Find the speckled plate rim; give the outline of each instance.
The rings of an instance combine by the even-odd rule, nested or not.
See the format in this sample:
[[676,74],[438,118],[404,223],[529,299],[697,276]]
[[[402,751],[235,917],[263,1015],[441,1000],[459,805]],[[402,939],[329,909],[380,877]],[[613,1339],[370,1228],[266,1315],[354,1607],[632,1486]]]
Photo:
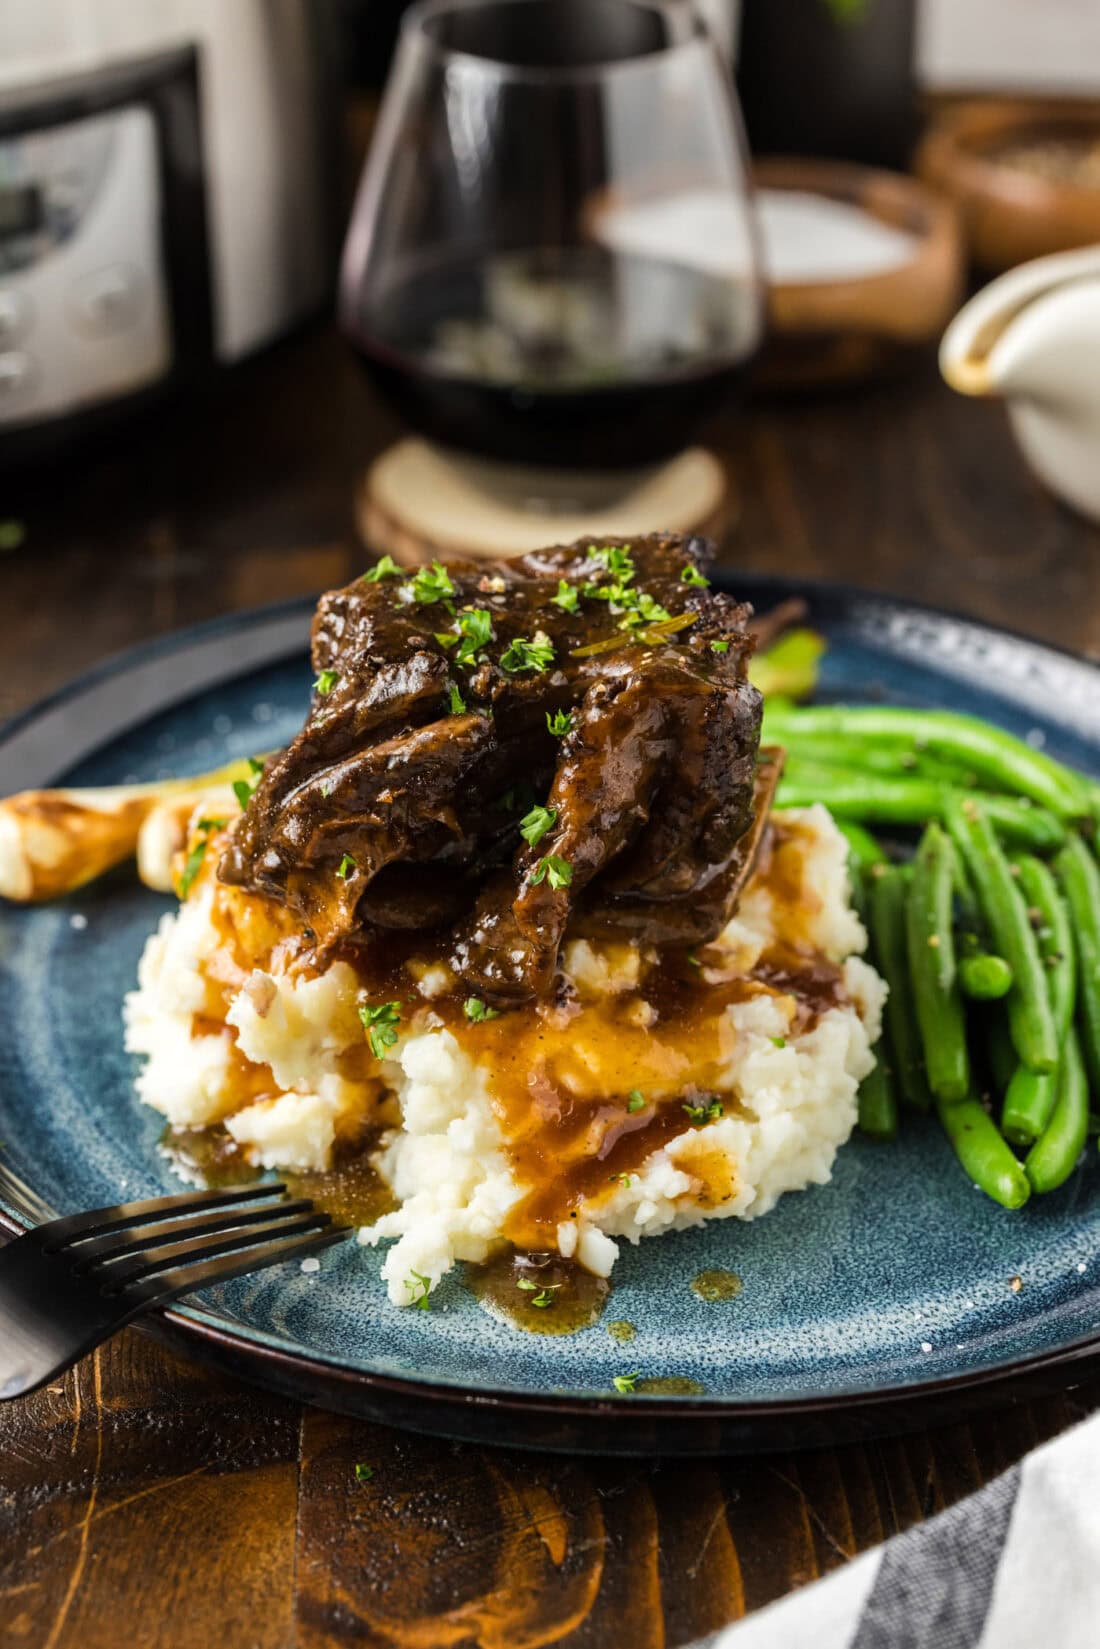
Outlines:
[[[230,1373],[246,1377],[286,1397],[429,1433],[545,1450],[627,1455],[651,1453],[689,1455],[820,1446],[952,1422],[1001,1402],[1062,1390],[1100,1365],[1100,1328],[1065,1344],[979,1370],[855,1391],[822,1391],[806,1397],[738,1402],[709,1396],[612,1398],[479,1388],[443,1377],[408,1379],[350,1366],[322,1352],[300,1352],[261,1329],[239,1329],[199,1308],[184,1305],[156,1312],[138,1326]],[[305,597],[222,617],[164,635],[107,659],[0,726],[0,794],[50,782],[100,747],[205,688],[239,678],[304,650],[315,599]],[[926,664],[928,636],[950,628],[969,639],[971,653],[995,655],[998,643],[1009,640],[1034,670],[1055,675],[1082,711],[1066,717],[1100,750],[1100,719],[1095,710],[1100,668],[1068,651],[951,611],[849,585],[722,570],[714,581],[747,599],[803,596],[812,612],[867,615],[890,629],[893,643],[908,628]],[[19,1183],[0,1167],[0,1231],[17,1236],[31,1223],[6,1197]],[[966,650],[951,646],[938,664],[949,675]],[[499,1420],[501,1436],[494,1440],[492,1418]]]

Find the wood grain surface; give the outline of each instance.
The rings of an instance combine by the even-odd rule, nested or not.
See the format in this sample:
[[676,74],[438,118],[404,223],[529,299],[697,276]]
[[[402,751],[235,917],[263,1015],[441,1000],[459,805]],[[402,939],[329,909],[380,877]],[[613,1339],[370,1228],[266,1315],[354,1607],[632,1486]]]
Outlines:
[[[391,1649],[674,1649],[841,1565],[858,1552],[958,1499],[1100,1403],[1100,1382],[1030,1405],[995,1407],[979,1422],[900,1440],[764,1459],[682,1463],[582,1461],[452,1445],[306,1409],[206,1372],[132,1331],[43,1393],[0,1409],[0,1642],[16,1649],[320,1649],[351,1644]],[[363,563],[353,532],[353,490],[367,461],[395,431],[329,329],[306,333],[241,371],[210,400],[125,427],[82,457],[0,480],[0,517],[25,523],[25,542],[0,557],[0,714],[8,715],[114,650],[216,613],[313,591],[349,578]],[[713,432],[741,496],[740,525],[724,553],[729,564],[846,580],[962,610],[1100,656],[1100,534],[1057,506],[1021,468],[999,409],[957,399],[938,383],[931,360],[910,376],[836,399],[754,403]]]

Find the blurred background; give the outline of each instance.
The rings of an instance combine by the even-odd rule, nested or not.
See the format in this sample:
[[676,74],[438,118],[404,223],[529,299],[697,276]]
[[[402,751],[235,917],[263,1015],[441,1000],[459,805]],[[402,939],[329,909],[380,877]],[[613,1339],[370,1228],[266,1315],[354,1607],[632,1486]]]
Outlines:
[[[504,553],[591,530],[707,529],[731,562],[866,581],[960,605],[959,568],[989,618],[1017,616],[1022,585],[1053,565],[1076,601],[1095,591],[1081,558],[1100,510],[1100,396],[1087,365],[1100,341],[1100,110],[1100,5],[1087,0],[615,0],[262,0],[6,0],[0,12],[0,604],[8,621],[0,714],[132,639],[228,609],[295,596],[353,576],[369,554]],[[1087,648],[1100,643],[1083,617],[1073,632],[1038,600],[1035,624]],[[1008,281],[985,296],[940,340],[964,300],[996,276]],[[75,620],[58,643],[58,605]]]

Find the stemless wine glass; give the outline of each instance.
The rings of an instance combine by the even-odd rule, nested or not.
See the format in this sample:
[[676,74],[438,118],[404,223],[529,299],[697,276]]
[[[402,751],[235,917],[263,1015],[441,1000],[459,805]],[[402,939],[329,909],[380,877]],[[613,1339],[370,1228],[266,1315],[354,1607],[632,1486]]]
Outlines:
[[646,465],[679,452],[739,379],[762,334],[763,298],[750,189],[735,93],[721,52],[684,0],[428,0],[408,12],[347,238],[341,276],[341,324],[379,387],[416,430],[445,446],[508,462],[605,470]]

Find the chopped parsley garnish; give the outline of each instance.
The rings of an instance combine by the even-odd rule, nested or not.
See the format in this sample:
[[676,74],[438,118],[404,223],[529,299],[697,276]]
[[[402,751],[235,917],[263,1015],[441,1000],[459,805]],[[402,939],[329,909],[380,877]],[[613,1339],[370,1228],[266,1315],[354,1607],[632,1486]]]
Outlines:
[[456,633],[434,633],[434,638],[439,644],[445,648],[449,648],[456,645],[460,638]]
[[562,1285],[556,1284],[542,1286],[528,1277],[520,1277],[517,1281],[517,1289],[532,1294],[531,1305],[540,1309],[546,1309],[554,1304],[553,1295]]
[[551,602],[565,612],[571,614],[577,611],[579,596],[577,589],[562,578],[558,585],[558,590],[555,596],[551,597]]
[[572,731],[573,725],[573,717],[571,712],[559,710],[551,716],[550,712],[546,712],[546,721],[548,730],[554,737],[562,737]]
[[461,638],[455,663],[469,665],[479,661],[477,656],[487,645],[492,638],[492,613],[487,609],[472,608],[459,613],[456,619],[456,626]]
[[526,670],[541,672],[546,670],[556,656],[553,644],[546,635],[539,631],[533,639],[517,638],[512,641],[501,657],[499,666],[507,672],[517,674]]
[[694,951],[689,951],[686,956],[687,963],[693,968],[697,970],[702,969],[702,963]]
[[190,851],[180,878],[179,887],[179,896],[181,900],[186,898],[201,868],[207,849],[207,839],[203,836]]
[[322,782],[320,789],[321,796],[325,799],[329,799],[333,793],[335,788],[335,781],[330,778]]
[[611,1182],[619,1181],[624,1188],[629,1188],[633,1181],[631,1175],[624,1172],[619,1173],[608,1176]]
[[396,1043],[398,1036],[397,1026],[400,1020],[400,1004],[397,1000],[381,1004],[360,1006],[358,1011],[361,1022],[368,1033],[368,1038],[372,1053],[379,1059],[385,1058],[385,1051]]
[[227,821],[222,818],[200,818],[197,823],[196,828],[198,839],[188,855],[179,883],[179,896],[181,900],[186,898],[201,868],[205,858],[210,835],[225,828]]
[[628,589],[627,581],[615,580],[607,584],[589,583],[582,586],[582,594],[592,599],[606,601],[613,612],[621,611],[636,604],[639,592]]
[[405,1286],[410,1295],[410,1303],[418,1309],[425,1311],[430,1310],[430,1296],[431,1282],[429,1277],[413,1271],[405,1281]]
[[709,588],[710,582],[695,566],[688,564],[681,570],[680,581],[690,587]]
[[395,563],[389,554],[384,554],[377,563],[362,576],[362,581],[371,583],[392,577],[403,579],[406,575],[403,570]]
[[713,652],[717,654],[724,654],[728,652],[730,644],[728,640],[711,640],[710,647]]
[[339,677],[339,673],[329,668],[320,672],[313,684],[314,690],[321,696],[327,696],[331,694],[337,684]]
[[428,567],[421,567],[413,577],[411,585],[414,600],[420,605],[430,605],[455,596],[454,586],[446,569],[437,559]]
[[612,1384],[616,1392],[622,1395],[631,1395],[635,1394],[636,1383],[640,1376],[640,1371],[634,1371],[628,1374],[613,1376]]
[[643,1094],[636,1088],[631,1090],[628,1097],[627,1110],[629,1114],[634,1114],[643,1109],[646,1103]]
[[669,621],[672,616],[666,608],[658,602],[646,590],[627,590],[622,591],[623,598],[619,605],[625,607],[626,611],[619,624],[619,629],[629,629],[648,624]]
[[246,809],[251,796],[259,785],[264,769],[264,762],[257,758],[249,758],[248,762],[250,773],[249,778],[234,781],[232,788],[242,811]]
[[630,630],[647,625],[668,622],[672,617],[668,610],[648,592],[631,588],[635,577],[635,570],[628,546],[603,548],[590,546],[587,559],[596,561],[611,574],[610,582],[589,582],[582,586],[582,594],[589,598],[606,601],[612,614],[620,615],[619,629]]
[[706,1102],[695,1105],[686,1103],[681,1107],[694,1126],[702,1126],[720,1119],[724,1113],[723,1103],[715,1097]]
[[345,853],[342,858],[336,873],[338,877],[346,881],[357,871],[358,867],[354,858],[349,854]]
[[558,890],[571,884],[573,872],[571,864],[562,857],[551,855],[540,859],[530,875],[531,885],[538,885],[547,880],[552,890]]
[[530,846],[536,846],[551,829],[557,818],[557,810],[536,804],[523,818],[520,823],[520,833]]
[[609,546],[589,546],[586,559],[596,562],[608,570],[619,583],[624,586],[630,583],[636,575],[629,545],[615,547]]
[[778,1049],[784,1049],[787,1045],[787,1041],[785,1037],[781,1036],[775,1036],[770,1039],[773,1045]]
[[370,1482],[374,1476],[374,1468],[368,1464],[356,1463],[354,1470],[355,1477],[358,1482]]
[[456,685],[452,684],[449,691],[449,708],[451,714],[461,714],[465,712],[467,707],[459,689]]
[[466,1018],[474,1023],[479,1023],[494,1019],[499,1016],[499,1011],[490,1007],[480,998],[472,996],[465,1000],[463,1010]]

